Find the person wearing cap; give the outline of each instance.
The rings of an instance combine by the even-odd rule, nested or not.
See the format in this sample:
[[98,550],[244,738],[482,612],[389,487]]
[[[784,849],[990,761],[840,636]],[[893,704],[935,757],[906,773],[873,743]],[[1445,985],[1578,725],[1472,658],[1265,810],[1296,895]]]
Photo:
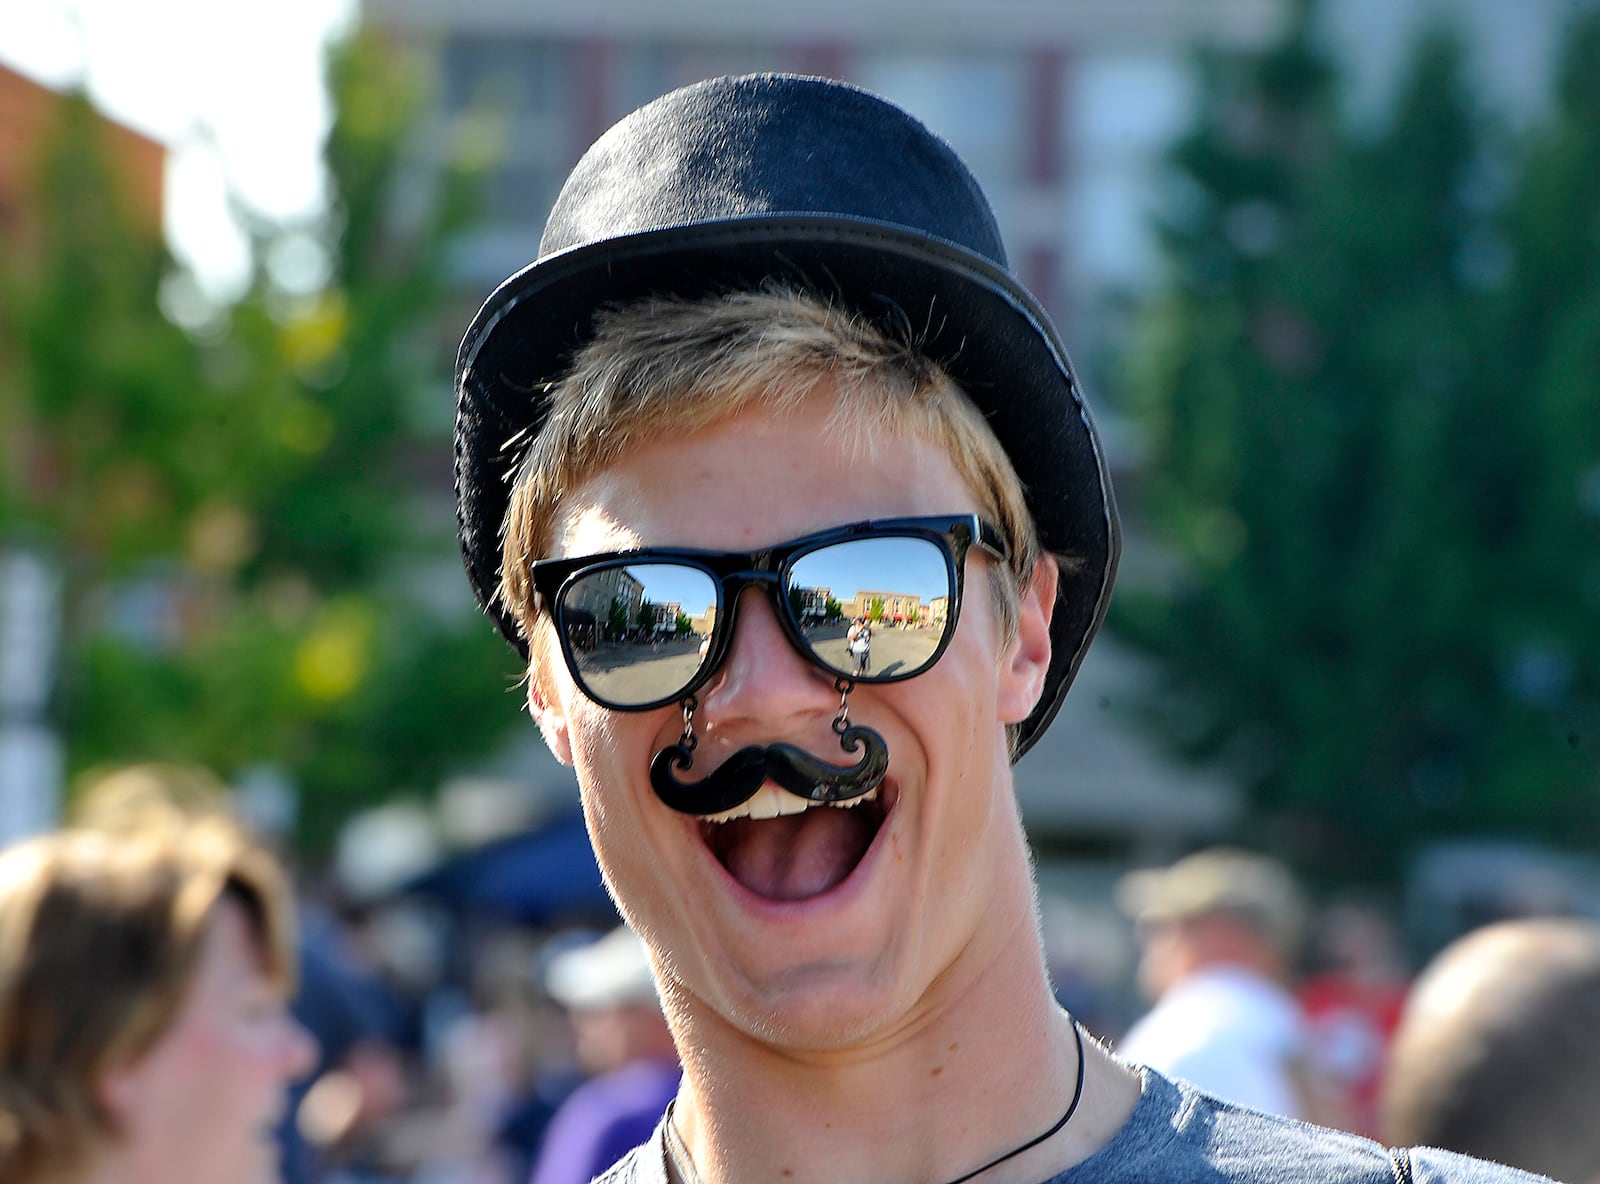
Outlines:
[[1130,873],[1118,884],[1117,903],[1133,919],[1141,946],[1138,985],[1155,1006],[1125,1034],[1118,1047],[1123,1057],[1188,1081],[1232,1101],[1271,1113],[1332,1121],[1329,1090],[1320,1087],[1310,1066],[1307,1023],[1287,983],[1306,917],[1299,891],[1289,871],[1274,858],[1238,850],[1215,848],[1193,854],[1168,867]]
[[[702,1184],[760,1181],[1020,1184],[1049,1180],[1305,1180],[1312,1161],[1350,1182],[1394,1180],[1398,1167],[1378,1145],[1249,1113],[1118,1061],[1056,1005],[1046,971],[1032,868],[1010,770],[1052,720],[1108,605],[1120,540],[1104,454],[1064,349],[1046,313],[1009,270],[992,213],[974,178],[948,146],[898,107],[857,88],[822,79],[766,75],[711,80],[670,93],[621,120],[574,167],[548,220],[538,258],[493,292],[468,329],[457,362],[456,490],[466,569],[485,610],[528,661],[530,710],[555,756],[572,765],[605,885],[646,947],[685,1075],[655,1134],[605,1176],[605,1181]],[[902,631],[857,674],[842,625],[807,619],[805,605],[882,600],[926,608],[931,627]],[[703,654],[579,642],[585,622],[650,605],[708,623]],[[1418,1153],[1423,1179],[1514,1179],[1462,1160]]]
[[662,1014],[648,958],[638,937],[624,925],[590,944],[563,951],[552,958],[544,976],[547,991],[568,1013],[574,1034],[576,1060],[588,1079],[563,1101],[546,1128],[529,1184],[587,1184],[650,1135],[676,1092],[681,1076],[675,1046]]

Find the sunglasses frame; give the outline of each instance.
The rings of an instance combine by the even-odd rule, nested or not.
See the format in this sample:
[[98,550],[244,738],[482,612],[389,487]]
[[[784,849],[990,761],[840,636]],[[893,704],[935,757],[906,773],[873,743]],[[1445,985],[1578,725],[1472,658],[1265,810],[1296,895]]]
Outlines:
[[[749,587],[764,587],[786,637],[806,661],[829,674],[863,684],[887,684],[912,678],[929,670],[940,660],[957,627],[964,588],[965,558],[974,546],[1000,562],[1008,562],[1011,551],[1000,529],[976,513],[869,520],[807,535],[757,551],[744,553],[675,548],[649,548],[534,561],[529,568],[538,610],[551,614],[566,665],[580,691],[597,704],[610,710],[644,712],[680,702],[705,684],[722,665],[732,641],[742,592]],[[945,562],[950,593],[945,627],[934,651],[924,663],[912,672],[852,675],[821,662],[808,642],[783,589],[786,577],[797,561],[831,545],[873,537],[925,539],[936,544]],[[695,676],[674,693],[639,704],[618,703],[599,696],[588,686],[578,666],[565,620],[564,594],[572,583],[597,571],[641,563],[672,563],[701,570],[710,577],[717,593],[716,616],[706,654]]]

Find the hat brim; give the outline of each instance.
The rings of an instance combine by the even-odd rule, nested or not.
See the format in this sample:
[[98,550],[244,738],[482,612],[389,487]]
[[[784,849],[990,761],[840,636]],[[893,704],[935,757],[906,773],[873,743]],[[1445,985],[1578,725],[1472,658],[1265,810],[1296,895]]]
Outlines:
[[523,448],[546,415],[544,385],[559,376],[590,335],[597,310],[649,295],[669,294],[691,298],[787,277],[876,321],[909,327],[923,351],[939,362],[985,415],[1020,477],[1044,547],[1060,560],[1061,578],[1051,626],[1052,656],[1038,705],[1018,729],[1015,756],[1020,757],[1052,720],[1108,607],[1121,541],[1106,462],[1063,347],[1042,308],[1008,272],[970,250],[899,226],[844,216],[758,215],[656,229],[578,246],[540,259],[507,280],[485,302],[463,340],[457,364],[456,489],[464,555],[473,588],[500,630],[526,657],[526,643],[498,596],[503,525],[515,470]]

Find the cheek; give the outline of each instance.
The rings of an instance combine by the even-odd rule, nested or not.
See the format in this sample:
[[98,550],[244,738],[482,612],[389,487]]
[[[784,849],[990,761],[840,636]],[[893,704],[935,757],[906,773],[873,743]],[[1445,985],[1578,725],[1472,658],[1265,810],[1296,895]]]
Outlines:
[[181,1147],[195,1144],[212,1125],[207,1119],[226,1107],[226,1100],[233,1096],[235,1075],[231,1047],[209,1025],[191,1022],[171,1032],[126,1081],[119,1094],[117,1108],[131,1141],[151,1145]]
[[186,1088],[196,1108],[224,1117],[235,1111],[245,1112],[253,1123],[266,1098],[274,1096],[285,1085],[288,1076],[310,1058],[301,1055],[309,1047],[298,1042],[295,1031],[277,1020],[243,1018],[229,1022],[220,1022],[196,1033],[186,1052],[184,1067],[187,1071]]
[[629,769],[630,759],[625,729],[616,728],[611,721],[583,704],[569,705],[571,750],[584,812],[598,843],[612,821],[628,814],[633,791],[634,771]]
[[658,747],[646,721],[621,714],[577,708],[574,717],[573,752],[584,815],[606,882],[640,878],[640,866],[651,861],[649,830],[653,827],[652,813],[656,805],[648,778],[649,763]]
[[993,634],[993,622],[980,612],[970,620],[964,617],[955,636],[938,666],[928,675],[908,683],[918,694],[912,717],[918,721],[932,750],[965,765],[988,758],[989,729],[1004,738],[998,715],[999,690],[998,661]]
[[640,815],[652,816],[661,808],[649,783],[649,764],[659,751],[676,743],[682,734],[682,712],[670,707],[648,712],[616,712],[598,706],[568,686],[562,706],[569,724],[573,761],[580,787],[584,788],[584,809],[595,822],[622,818],[632,828],[640,827]]

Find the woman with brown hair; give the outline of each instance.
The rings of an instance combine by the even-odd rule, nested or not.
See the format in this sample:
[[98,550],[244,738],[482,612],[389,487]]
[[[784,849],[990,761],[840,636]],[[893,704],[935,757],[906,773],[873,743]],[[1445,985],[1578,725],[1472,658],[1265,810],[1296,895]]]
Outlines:
[[173,1181],[266,1184],[279,1178],[273,1128],[282,1116],[284,1085],[311,1063],[313,1042],[285,1011],[294,975],[292,906],[287,885],[275,860],[222,815],[180,820],[176,813],[145,826],[65,830],[0,851],[0,1179],[10,1184],[138,1184]]

